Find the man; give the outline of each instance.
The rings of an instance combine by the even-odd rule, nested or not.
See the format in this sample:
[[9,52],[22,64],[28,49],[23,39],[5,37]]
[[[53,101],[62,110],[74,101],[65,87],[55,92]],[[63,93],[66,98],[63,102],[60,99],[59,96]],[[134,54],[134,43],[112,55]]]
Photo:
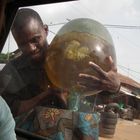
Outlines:
[[[7,104],[1,96],[0,97],[0,140],[16,140],[15,129],[15,122],[13,118],[12,114]],[[4,24],[4,15],[5,17],[4,13],[7,1],[6,0],[2,0],[1,2],[0,9],[0,33],[2,33],[1,31]],[[4,89],[7,85],[10,79],[11,78],[7,75],[2,76],[5,77],[3,78],[7,80],[2,84],[0,81],[0,94],[2,93]],[[0,74],[0,78],[2,81],[1,77],[2,78]]]
[[[50,83],[44,70],[43,63],[44,65],[45,58],[47,54],[48,44],[46,38],[48,33],[48,29],[46,25],[44,25],[39,15],[33,10],[25,8],[27,9],[20,9],[17,14],[14,22],[12,28],[12,33],[20,50],[22,51],[22,55],[8,63],[3,69],[2,73],[7,73],[11,75],[12,79],[9,84],[8,88],[4,91],[3,96],[9,105],[11,109],[14,116],[21,114],[28,111],[36,106],[40,104],[45,100],[48,105],[49,102],[53,105],[56,100],[58,105],[63,102],[62,107],[65,106],[65,101],[64,103],[66,93],[59,93],[60,96],[56,96],[48,101],[49,98],[53,96],[54,91],[50,87]],[[108,73],[103,71],[100,67],[91,62],[90,64],[101,76],[104,75],[104,79],[97,78],[91,75],[81,74],[78,76],[85,82],[78,82],[82,85],[86,86],[85,85],[89,79],[93,83],[91,88],[95,88],[100,87],[105,90],[112,91],[116,92],[119,88],[119,82],[116,72],[115,72],[113,63],[111,58],[109,58],[110,62],[113,67]],[[57,98],[63,101],[62,102],[58,102],[55,97],[59,97]],[[98,85],[95,86],[94,81],[98,81]],[[50,92],[52,96],[48,96]],[[58,90],[54,92],[59,92]]]
[[7,64],[4,68],[2,72],[3,73],[7,73],[12,75],[12,78],[9,84],[9,86],[5,91],[3,95],[3,96],[9,105],[14,116],[18,115],[30,110],[31,109],[35,106],[42,102],[43,99],[47,96],[46,92],[43,92],[42,85],[40,86],[41,81],[46,80],[45,77],[43,69],[43,63],[45,55],[46,55],[48,44],[46,40],[47,33],[48,31],[47,26],[44,26],[39,16],[35,11],[28,9],[20,9],[17,14],[16,19],[12,27],[12,32],[15,39],[19,48],[22,52],[22,55],[16,59]]

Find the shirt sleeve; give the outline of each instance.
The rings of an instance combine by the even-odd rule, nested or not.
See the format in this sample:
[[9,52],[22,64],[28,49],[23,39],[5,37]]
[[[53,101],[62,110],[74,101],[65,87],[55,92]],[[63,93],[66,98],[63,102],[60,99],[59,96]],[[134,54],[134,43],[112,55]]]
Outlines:
[[12,115],[10,110],[8,106],[4,100],[3,100],[1,96],[0,97],[0,139],[3,140],[16,140],[15,127],[15,122]]

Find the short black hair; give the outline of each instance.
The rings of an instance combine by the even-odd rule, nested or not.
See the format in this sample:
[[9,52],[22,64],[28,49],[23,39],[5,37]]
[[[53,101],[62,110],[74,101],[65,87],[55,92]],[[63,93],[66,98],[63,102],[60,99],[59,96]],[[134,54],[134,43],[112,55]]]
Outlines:
[[18,10],[14,20],[12,26],[11,30],[14,31],[12,30],[16,30],[16,31],[21,29],[27,22],[29,22],[30,19],[34,19],[39,22],[42,27],[43,25],[43,24],[42,20],[40,16],[37,12],[32,9],[27,8],[23,8]]

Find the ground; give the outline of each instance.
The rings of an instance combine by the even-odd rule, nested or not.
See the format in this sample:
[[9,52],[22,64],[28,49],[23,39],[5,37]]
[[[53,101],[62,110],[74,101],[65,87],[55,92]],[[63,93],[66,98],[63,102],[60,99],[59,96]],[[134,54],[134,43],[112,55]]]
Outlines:
[[99,140],[140,140],[140,120],[129,121],[121,119],[118,119],[118,122],[116,128],[115,133],[113,138],[106,138],[100,137]]

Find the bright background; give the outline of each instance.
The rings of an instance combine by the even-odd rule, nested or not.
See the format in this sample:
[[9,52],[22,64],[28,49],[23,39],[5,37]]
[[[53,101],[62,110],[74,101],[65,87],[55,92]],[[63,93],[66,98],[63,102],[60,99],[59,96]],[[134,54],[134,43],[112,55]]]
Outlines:
[[[36,6],[28,7],[33,9],[39,13],[44,23],[48,25],[49,27],[48,43],[49,41],[49,44],[57,32],[61,27],[62,26],[70,20],[77,18],[91,18],[98,21],[103,24],[105,25],[105,26],[109,31],[113,39],[115,46],[117,58],[117,63],[118,71],[123,74],[127,76],[132,78],[137,81],[140,82],[140,1],[138,0],[77,0],[79,1],[75,1],[62,3],[51,4]],[[11,52],[17,49],[16,43],[15,42],[11,34],[12,33],[10,33],[5,44],[3,51],[3,53],[6,53]]]

